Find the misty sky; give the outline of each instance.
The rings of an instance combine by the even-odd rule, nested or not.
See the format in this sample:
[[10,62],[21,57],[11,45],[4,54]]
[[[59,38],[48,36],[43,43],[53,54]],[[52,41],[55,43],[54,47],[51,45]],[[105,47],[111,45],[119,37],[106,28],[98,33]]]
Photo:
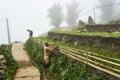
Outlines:
[[[8,41],[7,36],[6,23],[5,19],[7,18],[9,19],[9,23],[11,39],[12,42],[17,41],[24,41],[28,39],[28,31],[27,33],[26,29],[30,29],[33,30],[34,34],[33,36],[38,36],[44,33],[53,28],[50,24],[49,18],[47,18],[48,11],[47,11],[53,4],[54,3],[60,2],[63,7],[63,13],[65,14],[66,9],[65,6],[68,2],[68,4],[71,3],[72,0],[0,0],[0,44],[7,43]],[[81,11],[81,15],[88,10],[92,9],[92,8],[96,7],[97,4],[98,6],[98,0],[75,0],[80,3],[80,7],[79,7]],[[80,17],[80,19],[87,20],[88,15],[84,15],[85,16]],[[90,12],[91,16],[93,16],[92,12],[91,14]],[[64,23],[63,24],[64,26]]]

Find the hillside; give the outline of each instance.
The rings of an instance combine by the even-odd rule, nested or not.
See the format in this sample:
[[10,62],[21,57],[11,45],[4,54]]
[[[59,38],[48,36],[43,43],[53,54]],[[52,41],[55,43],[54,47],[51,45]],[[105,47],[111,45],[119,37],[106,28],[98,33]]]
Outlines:
[[[44,78],[52,80],[96,80],[119,80],[120,78],[120,48],[119,50],[120,44],[120,35],[119,33],[109,32],[82,32],[75,29],[70,28],[64,28],[60,29],[55,29],[49,32],[48,31],[48,35],[43,37],[37,37],[31,40],[28,40],[26,43],[26,49],[31,58],[39,68],[41,75],[41,79],[45,79]],[[50,52],[50,63],[48,68],[45,68],[43,65],[43,57],[44,55],[43,46],[45,42],[49,42],[51,47],[57,46],[57,49],[54,50]]]
[[[89,69],[96,74],[100,75],[109,80],[116,79],[114,80],[119,80],[120,72],[120,67],[119,69],[120,63],[120,56],[119,47],[120,39],[119,41],[120,35],[119,33],[109,32],[80,32],[75,30],[75,29],[72,30],[56,29],[49,32],[47,38],[43,38],[41,37],[36,39],[37,42],[39,42],[39,41],[44,43],[45,41],[49,42],[53,45],[55,45],[59,46],[60,50],[61,53],[69,57],[70,57],[75,60],[86,65]],[[93,70],[94,70],[96,71],[94,72]],[[111,44],[112,42],[112,46]],[[92,69],[90,68],[94,68]],[[98,70],[100,71],[97,71]]]

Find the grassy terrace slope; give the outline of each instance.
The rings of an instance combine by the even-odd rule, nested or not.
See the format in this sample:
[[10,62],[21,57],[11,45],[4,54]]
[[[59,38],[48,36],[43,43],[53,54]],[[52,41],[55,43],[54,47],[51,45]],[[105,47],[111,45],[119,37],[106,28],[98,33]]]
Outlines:
[[102,32],[82,32],[72,31],[68,31],[56,30],[51,31],[54,32],[59,33],[70,34],[74,34],[83,35],[87,35],[98,36],[111,37],[120,37],[120,33],[114,33]]
[[74,48],[83,50],[96,53],[97,54],[103,55],[104,56],[111,57],[115,58],[120,59],[120,54],[118,53],[113,52],[113,51],[99,48],[96,47],[96,48],[91,47],[87,46],[79,45],[75,45],[71,43],[67,43],[60,41],[62,42],[54,40],[47,38],[46,38],[41,37],[37,39],[38,41],[42,40],[43,41],[47,41],[53,44],[63,46]]
[[[42,42],[47,41],[54,45],[58,45],[60,49],[60,53],[61,52],[66,55],[69,56],[73,57],[72,58],[84,63],[91,66],[95,68],[103,71],[104,72],[117,77],[120,78],[119,75],[120,77],[120,54],[114,53],[113,55],[113,52],[106,50],[105,50],[98,48],[86,47],[88,46],[75,45],[71,43],[60,42],[58,41],[53,40],[46,38],[41,38],[37,39],[38,42]],[[116,78],[115,80],[117,80]]]
[[36,40],[35,41],[29,40],[27,41],[26,45],[26,49],[28,52],[33,61],[37,64],[40,70],[42,79],[44,79],[44,76],[46,75],[42,75],[46,72],[47,72],[46,74],[47,76],[45,77],[50,78],[47,80],[107,80],[102,77],[90,72],[90,71],[87,67],[86,65],[82,64],[71,58],[66,56],[66,55],[60,53],[55,50],[55,51],[50,52],[50,66],[47,68],[46,69],[43,65],[43,46],[41,41],[49,41],[45,38],[36,38]]

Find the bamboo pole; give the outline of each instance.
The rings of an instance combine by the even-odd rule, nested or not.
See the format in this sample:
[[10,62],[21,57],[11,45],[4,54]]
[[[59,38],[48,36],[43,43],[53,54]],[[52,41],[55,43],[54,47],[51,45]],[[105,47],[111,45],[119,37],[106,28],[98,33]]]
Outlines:
[[62,51],[59,51],[62,53],[78,61],[86,64],[97,69],[109,74],[114,76],[118,78],[120,78],[120,74],[115,73],[111,71],[101,68],[92,64],[85,61],[81,60],[80,59],[73,56],[69,54],[67,54]]
[[61,46],[61,48],[64,47],[62,48],[66,48],[76,51],[83,52],[87,54],[91,54],[102,57],[114,60],[119,61],[120,61],[120,59],[112,58],[113,57],[108,57],[95,53],[83,50],[73,48],[69,47],[65,47]]
[[[110,67],[99,63],[87,58],[76,54],[62,49],[60,50],[63,51],[72,55],[79,58],[82,60],[84,60],[88,62],[89,63],[93,63],[97,65],[99,65],[106,68],[116,72],[119,72],[120,74],[120,70],[118,69],[112,68]],[[81,59],[81,58],[82,58],[83,59]]]

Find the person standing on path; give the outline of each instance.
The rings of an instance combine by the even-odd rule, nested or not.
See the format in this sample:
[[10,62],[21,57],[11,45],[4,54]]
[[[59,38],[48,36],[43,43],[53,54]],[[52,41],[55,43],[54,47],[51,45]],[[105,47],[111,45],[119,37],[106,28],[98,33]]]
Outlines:
[[33,35],[33,31],[29,29],[26,30],[29,32],[29,38],[31,39]]

